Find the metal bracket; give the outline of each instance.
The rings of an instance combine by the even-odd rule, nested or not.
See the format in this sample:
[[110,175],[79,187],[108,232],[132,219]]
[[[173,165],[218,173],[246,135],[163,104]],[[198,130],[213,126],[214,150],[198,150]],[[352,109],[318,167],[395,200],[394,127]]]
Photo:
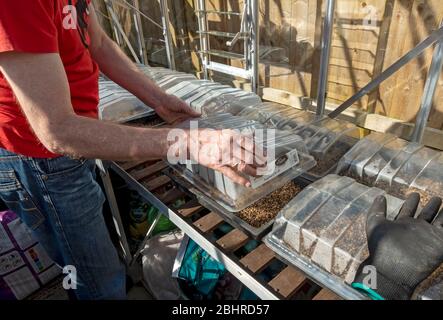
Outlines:
[[321,57],[319,79],[317,99],[317,116],[324,116],[327,94],[327,85],[329,70],[329,64],[331,47],[332,33],[333,31],[334,13],[336,5],[336,0],[328,0],[327,3],[326,14],[323,28],[322,43],[322,52]]
[[176,70],[175,58],[174,49],[172,42],[172,36],[170,31],[170,27],[169,10],[167,0],[160,0],[160,6],[162,14],[163,35],[165,40],[166,45],[166,49],[168,62],[170,69],[175,70]]
[[[423,94],[422,99],[420,110],[417,116],[415,128],[410,141],[414,142],[421,143],[422,141],[432,108],[435,95],[443,65],[443,41],[438,42],[434,51],[432,62],[429,71],[428,76],[424,90]],[[443,28],[443,22],[439,25]]]
[[118,18],[109,2],[109,0],[105,0],[105,4],[107,5],[108,11],[115,26],[119,32],[129,49],[134,59],[137,63],[141,63],[141,62],[130,42],[121,25]]
[[232,47],[238,42],[238,40],[246,34],[246,30],[247,26],[246,24],[247,18],[247,5],[245,1],[243,12],[241,20],[241,26],[240,30],[234,37],[231,41],[227,41],[226,44],[227,46]]

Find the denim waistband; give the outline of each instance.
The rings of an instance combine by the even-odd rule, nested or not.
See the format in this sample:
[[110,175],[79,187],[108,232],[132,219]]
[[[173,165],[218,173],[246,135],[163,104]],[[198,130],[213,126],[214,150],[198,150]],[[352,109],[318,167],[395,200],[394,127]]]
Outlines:
[[26,160],[30,160],[34,158],[29,157],[19,154],[17,154],[2,148],[0,148],[0,161],[9,161]]

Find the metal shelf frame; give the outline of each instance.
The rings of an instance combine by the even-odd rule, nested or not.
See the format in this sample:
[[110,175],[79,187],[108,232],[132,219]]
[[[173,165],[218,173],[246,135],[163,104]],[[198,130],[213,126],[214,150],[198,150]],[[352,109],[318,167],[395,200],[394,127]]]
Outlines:
[[[298,294],[304,294],[310,299],[316,300],[329,299],[342,299],[334,293],[311,280],[303,273],[279,257],[263,243],[259,241],[257,247],[241,258],[233,253],[245,246],[254,239],[224,219],[223,216],[214,211],[209,210],[199,203],[195,197],[177,187],[174,179],[168,177],[164,171],[169,166],[163,161],[145,167],[143,162],[125,164],[97,161],[104,184],[106,194],[110,205],[115,227],[119,238],[122,255],[126,263],[129,275],[134,279],[140,280],[140,274],[138,265],[139,257],[162,214],[169,219],[190,238],[215,259],[224,265],[227,270],[261,299],[266,300],[273,300],[290,299]],[[143,199],[159,209],[159,213],[147,232],[146,237],[134,254],[131,254],[129,243],[127,239],[110,178],[110,170],[119,176],[129,188],[137,192]],[[263,280],[258,274],[277,259],[282,263],[281,270],[270,280]],[[233,227],[232,231],[215,240],[213,232],[219,226],[226,223]],[[188,200],[183,206],[173,210],[167,205],[186,195]],[[165,192],[173,196],[157,195],[159,187],[168,185],[170,182],[173,188]],[[358,299],[358,295],[342,298]]]
[[[120,215],[112,186],[109,179],[109,170],[113,171],[121,177],[133,190],[137,191],[142,198],[157,208],[165,216],[209,254],[215,259],[224,265],[228,271],[256,294],[260,298],[264,300],[278,300],[282,298],[265,285],[255,278],[252,274],[235,262],[231,255],[226,254],[223,250],[216,246],[207,238],[193,226],[187,222],[184,218],[172,210],[142,185],[134,179],[122,168],[117,164],[113,162],[101,162],[100,169],[105,182],[105,191],[110,203],[116,229],[120,239],[121,247],[124,253],[125,261],[129,266],[135,263],[138,257],[139,251],[133,256],[130,254],[128,241],[125,235],[123,224]],[[146,239],[150,236],[149,230]]]

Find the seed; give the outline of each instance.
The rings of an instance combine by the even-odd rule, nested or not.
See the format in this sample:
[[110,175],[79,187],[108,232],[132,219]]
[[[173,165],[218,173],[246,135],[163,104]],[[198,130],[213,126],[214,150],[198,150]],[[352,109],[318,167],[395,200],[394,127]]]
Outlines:
[[239,217],[252,226],[258,228],[264,225],[275,218],[280,211],[301,191],[301,187],[297,185],[293,182],[290,182],[281,188],[275,191],[266,197],[260,200],[251,206],[239,212],[238,215]]

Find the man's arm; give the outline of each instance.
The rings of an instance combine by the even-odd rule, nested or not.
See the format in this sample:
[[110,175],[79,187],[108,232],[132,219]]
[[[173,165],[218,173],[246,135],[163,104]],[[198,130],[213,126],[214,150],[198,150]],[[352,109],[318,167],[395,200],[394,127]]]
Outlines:
[[[30,125],[40,142],[51,152],[74,157],[96,158],[110,160],[144,160],[166,158],[169,150],[168,135],[170,129],[155,129],[137,128],[100,121],[76,115],[71,102],[68,81],[60,56],[56,53],[42,54],[36,54],[13,52],[0,53],[0,70],[10,85]],[[180,149],[186,148],[191,159],[198,159],[201,164],[219,171],[238,183],[245,185],[249,184],[248,180],[241,176],[239,172],[254,174],[254,166],[244,165],[247,156],[243,152],[240,158],[233,158],[227,163],[221,163],[218,157],[210,158],[205,153],[209,147],[218,149],[220,154],[230,154],[234,143],[238,148],[245,147],[249,153],[254,153],[254,145],[245,141],[246,137],[236,135],[231,138],[222,139],[223,132],[217,131],[205,132],[205,134],[189,134],[196,131],[181,130]],[[190,140],[196,137],[195,148],[190,148]]]
[[146,159],[164,158],[167,153],[167,130],[157,130],[122,126],[78,116],[74,113],[70,99],[70,93],[67,79],[62,62],[58,54],[33,54],[11,52],[0,54],[0,70],[10,84],[19,103],[35,134],[45,147],[52,152],[76,157],[97,158],[111,160]]
[[90,21],[88,30],[91,39],[91,43],[89,49],[93,58],[98,64],[100,69],[106,76],[136,96],[146,104],[154,109],[162,118],[170,123],[176,123],[185,120],[190,117],[200,116],[181,100],[171,95],[167,94],[142,72],[136,66],[117,45],[117,44],[108,37],[101,27],[96,16],[92,3],[90,6]]

